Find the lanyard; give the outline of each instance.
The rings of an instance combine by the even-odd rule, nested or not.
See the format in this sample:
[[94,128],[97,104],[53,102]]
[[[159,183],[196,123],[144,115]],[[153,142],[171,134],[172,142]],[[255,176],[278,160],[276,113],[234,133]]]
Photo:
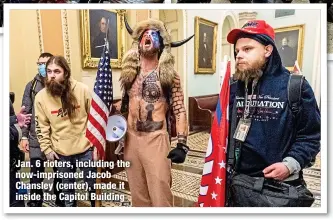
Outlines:
[[246,79],[245,86],[245,105],[243,117],[245,119],[247,119],[250,114],[250,107],[254,93],[256,87],[258,82],[258,79],[254,79],[252,83],[252,91],[251,96],[248,103],[248,83]]

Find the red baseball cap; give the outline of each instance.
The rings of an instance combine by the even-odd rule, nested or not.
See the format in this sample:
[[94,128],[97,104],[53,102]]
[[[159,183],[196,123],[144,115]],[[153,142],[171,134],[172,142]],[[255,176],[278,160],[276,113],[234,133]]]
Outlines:
[[274,42],[275,38],[275,33],[273,28],[263,20],[250,20],[240,29],[234,29],[231,31],[229,33],[227,37],[227,41],[232,44],[235,44],[238,37],[240,33],[257,34],[263,34],[267,35],[273,39]]

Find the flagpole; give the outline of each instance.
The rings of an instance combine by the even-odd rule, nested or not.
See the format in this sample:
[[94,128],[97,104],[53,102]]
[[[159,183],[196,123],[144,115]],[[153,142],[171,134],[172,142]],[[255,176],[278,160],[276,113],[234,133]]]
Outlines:
[[[103,53],[105,53],[105,49],[109,50],[108,39],[107,41],[108,37],[109,21],[109,20],[108,18],[107,25],[106,34],[104,47]],[[101,207],[102,203],[101,204],[101,200],[96,200],[95,202],[95,206],[97,207]],[[96,188],[96,195],[101,195],[102,191],[100,187],[99,186],[97,190]],[[96,179],[96,184],[99,185],[100,185],[101,182],[102,184],[102,180],[100,177]],[[97,167],[97,173],[101,173],[102,171],[102,167]]]
[[200,191],[198,199],[197,206],[202,207],[224,207],[226,200],[226,189],[227,185],[226,181],[227,173],[227,155],[229,123],[228,109],[229,109],[230,86],[231,68],[229,59],[224,58],[224,60],[228,60],[224,73],[222,86],[220,90],[219,99],[211,128],[210,135],[206,152],[205,162],[200,185]]

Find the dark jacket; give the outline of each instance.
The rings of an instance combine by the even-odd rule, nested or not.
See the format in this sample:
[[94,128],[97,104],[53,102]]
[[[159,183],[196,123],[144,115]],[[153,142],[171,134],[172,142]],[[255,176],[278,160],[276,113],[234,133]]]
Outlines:
[[19,133],[18,128],[14,125],[17,124],[17,120],[11,100],[10,102],[10,147],[10,169],[16,169],[15,167],[17,163],[18,160],[22,158],[22,153],[19,148],[18,146],[19,144]]
[[[287,88],[290,72],[282,66],[280,57],[274,45],[274,51],[268,61],[263,75],[260,79],[254,93],[256,97],[252,99],[250,110],[250,114],[252,118],[252,123],[246,139],[241,149],[239,172],[254,176],[262,176],[262,170],[273,163],[281,162],[286,157],[291,157],[297,160],[303,170],[312,160],[320,150],[320,113],[315,98],[314,94],[309,84],[305,79],[302,89],[300,112],[295,119],[288,103],[288,92]],[[244,99],[245,87],[244,82],[239,81],[231,85],[230,102],[230,106],[233,106],[234,101],[237,100],[237,124],[244,111]],[[252,82],[248,87],[250,95]],[[233,130],[230,135],[234,135]]]
[[30,158],[45,158],[40,149],[40,146],[38,142],[35,130],[35,118],[34,103],[33,103],[35,95],[41,90],[44,88],[43,78],[39,75],[39,74],[35,76],[36,84],[33,90],[32,85],[33,80],[31,81],[26,85],[22,101],[22,106],[26,106],[26,113],[28,114],[32,114],[31,121],[27,128],[22,128],[22,135],[23,137],[27,137],[29,139],[30,151]]

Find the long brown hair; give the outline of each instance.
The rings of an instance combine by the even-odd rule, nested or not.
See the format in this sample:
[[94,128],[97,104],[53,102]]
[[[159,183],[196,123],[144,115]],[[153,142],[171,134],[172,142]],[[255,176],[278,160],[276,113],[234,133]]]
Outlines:
[[68,115],[71,122],[72,122],[72,120],[75,116],[75,111],[78,104],[77,98],[76,98],[72,89],[71,88],[71,83],[70,79],[71,75],[71,71],[69,66],[66,60],[63,56],[53,56],[47,61],[46,66],[46,70],[49,65],[53,63],[61,67],[64,71],[64,80],[63,84],[64,88],[62,93],[61,95],[61,99],[63,112],[67,112]]

